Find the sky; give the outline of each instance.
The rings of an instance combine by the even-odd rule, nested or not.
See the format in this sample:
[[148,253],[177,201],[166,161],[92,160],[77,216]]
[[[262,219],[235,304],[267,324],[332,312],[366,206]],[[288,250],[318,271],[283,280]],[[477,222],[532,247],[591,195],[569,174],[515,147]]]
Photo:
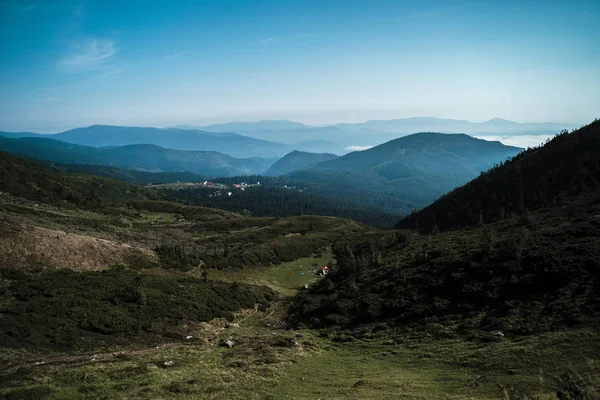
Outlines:
[[584,124],[600,115],[600,0],[544,1],[361,0],[277,0],[144,0],[84,0],[78,1],[0,0],[0,130],[45,132],[49,133],[95,124],[162,126],[181,124],[206,124],[236,120],[289,119],[310,124],[321,124],[425,116],[482,121],[497,117],[523,122],[563,122]]

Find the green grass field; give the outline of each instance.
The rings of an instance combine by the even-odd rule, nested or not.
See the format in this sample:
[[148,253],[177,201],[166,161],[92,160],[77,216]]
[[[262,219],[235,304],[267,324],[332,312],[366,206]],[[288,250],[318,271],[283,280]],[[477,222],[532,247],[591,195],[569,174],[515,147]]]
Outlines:
[[[191,341],[178,340],[155,347],[133,351],[125,346],[115,350],[114,354],[87,354],[81,359],[70,359],[68,354],[56,362],[29,354],[29,362],[0,372],[0,396],[9,399],[68,399],[99,398],[114,399],[179,398],[202,399],[522,399],[556,399],[555,393],[564,374],[571,371],[582,390],[599,382],[598,355],[600,351],[600,334],[597,330],[585,329],[549,333],[527,337],[503,338],[492,341],[468,340],[462,337],[444,338],[433,337],[425,331],[420,333],[401,329],[387,329],[367,334],[361,339],[306,329],[291,331],[285,326],[286,298],[315,277],[297,274],[315,263],[326,263],[332,256],[327,251],[321,257],[306,258],[264,269],[246,269],[238,271],[212,271],[212,279],[265,284],[279,291],[283,299],[264,311],[250,310],[237,314],[235,320],[240,326],[227,327],[226,321],[218,320],[188,329],[197,333]],[[237,343],[232,348],[220,347],[219,343],[229,338]],[[203,335],[211,339],[208,343],[201,339]],[[173,361],[173,366],[164,366],[166,361]]]
[[282,295],[287,296],[293,295],[305,285],[315,282],[318,278],[314,273],[309,272],[310,269],[314,269],[318,266],[324,266],[330,263],[335,264],[335,260],[329,247],[322,255],[298,259],[294,261],[286,262],[274,266],[268,267],[245,268],[241,270],[218,270],[209,272],[211,279],[227,281],[241,281],[258,285],[265,285],[277,291]]

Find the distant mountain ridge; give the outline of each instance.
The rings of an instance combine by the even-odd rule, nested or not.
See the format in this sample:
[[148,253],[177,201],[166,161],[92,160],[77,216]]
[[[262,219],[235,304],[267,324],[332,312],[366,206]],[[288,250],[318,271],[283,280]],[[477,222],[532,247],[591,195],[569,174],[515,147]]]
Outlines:
[[557,133],[564,129],[577,129],[580,125],[569,123],[546,122],[540,123],[521,123],[499,118],[495,118],[482,122],[474,122],[466,120],[449,119],[432,117],[411,117],[407,118],[384,120],[371,120],[360,123],[341,123],[318,126],[314,126],[287,120],[265,120],[254,122],[234,122],[208,125],[204,126],[196,125],[179,125],[172,128],[191,129],[198,129],[210,132],[234,132],[242,134],[259,133],[266,134],[281,131],[288,131],[297,130],[321,132],[327,128],[333,128],[342,131],[365,131],[384,133],[410,134],[421,132],[459,133],[474,134],[550,134]]
[[176,150],[215,151],[234,157],[281,157],[291,150],[286,145],[262,140],[240,135],[236,133],[218,133],[195,130],[173,129],[163,129],[148,127],[131,127],[100,125],[88,126],[50,135],[36,134],[28,132],[15,133],[11,132],[0,132],[0,136],[15,138],[28,137],[49,138],[79,145],[99,147],[144,144],[150,144]]
[[[520,123],[499,118],[494,118],[484,122],[426,117],[414,117],[409,118],[386,120],[372,120],[360,123],[342,123],[320,126],[313,126],[290,121],[274,121],[240,122],[202,126],[177,126],[186,129],[192,128],[215,132],[234,132],[269,141],[291,144],[295,149],[313,152],[327,152],[339,154],[348,153],[351,146],[375,146],[399,137],[420,132],[461,133],[479,136],[500,136],[506,138],[510,136],[553,135],[565,129],[572,130],[580,127],[576,124],[547,122],[548,123]],[[321,140],[320,146],[309,146],[306,142]]]
[[304,168],[324,161],[328,161],[337,158],[337,155],[328,153],[312,153],[299,151],[295,150],[274,163],[264,174],[268,176],[278,176],[286,174],[296,170]]
[[151,172],[178,172],[185,171],[207,176],[224,176],[245,175],[261,173],[271,166],[276,159],[256,158],[248,158],[240,159],[216,152],[200,151],[187,151],[168,149],[153,145],[143,144],[100,148],[77,145],[52,139],[40,138],[28,138],[8,139],[0,136],[0,150],[53,162],[76,164],[93,164]]
[[557,133],[564,129],[574,129],[579,127],[578,125],[565,123],[519,123],[503,119],[497,118],[478,123],[465,120],[459,120],[428,117],[415,117],[409,118],[390,120],[373,120],[362,123],[354,124],[336,124],[335,126],[341,129],[348,130],[371,129],[393,133],[403,134],[424,131],[429,131],[445,133],[460,133],[484,135],[487,134],[516,134],[523,135],[550,134]]
[[50,135],[27,132],[0,132],[0,136],[12,138],[31,137],[39,137],[50,138],[76,144],[98,147],[131,145],[132,144],[152,144],[162,147],[180,150],[215,151],[237,158],[256,157],[281,157],[294,150],[316,153],[332,153],[340,155],[348,153],[357,146],[375,146],[400,137],[420,132],[463,133],[480,136],[492,135],[502,137],[530,135],[553,135],[564,129],[572,130],[579,127],[573,124],[561,123],[519,123],[498,118],[479,123],[463,120],[420,117],[392,120],[373,120],[360,123],[343,123],[321,126],[313,126],[288,120],[266,120],[254,122],[233,122],[203,126],[189,125],[179,125],[167,128],[113,126],[107,125],[94,125]]
[[205,126],[193,125],[181,125],[173,126],[173,128],[188,129],[197,129],[204,130],[208,132],[226,133],[229,132],[246,132],[244,133],[262,131],[277,131],[301,128],[311,128],[312,126],[292,121],[284,120],[263,120],[255,122],[250,122],[238,121],[213,124]]

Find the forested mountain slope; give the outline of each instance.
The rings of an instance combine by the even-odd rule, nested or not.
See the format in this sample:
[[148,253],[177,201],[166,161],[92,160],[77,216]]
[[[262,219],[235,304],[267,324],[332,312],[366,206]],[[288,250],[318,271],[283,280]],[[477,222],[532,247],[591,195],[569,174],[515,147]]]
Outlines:
[[[339,266],[311,289],[298,295],[291,310],[294,321],[315,326],[357,327],[366,321],[434,326],[440,334],[489,332],[497,329],[514,334],[532,333],[574,326],[594,325],[600,313],[600,182],[596,176],[600,149],[598,145],[598,121],[574,133],[560,135],[544,147],[528,151],[455,192],[461,195],[435,219],[442,228],[454,227],[455,215],[461,216],[463,202],[470,204],[489,201],[495,205],[492,188],[496,187],[510,199],[519,199],[519,187],[529,185],[534,194],[541,190],[540,200],[526,203],[531,209],[519,215],[512,213],[492,223],[480,223],[471,228],[439,231],[435,224],[426,236],[407,230],[368,234],[338,242],[334,247]],[[421,212],[416,215],[420,224],[428,214]],[[433,206],[445,205],[444,198]]]
[[149,172],[124,169],[102,165],[82,164],[74,164],[56,163],[39,160],[41,164],[52,168],[62,172],[90,174],[141,185],[156,184],[161,184],[179,182],[202,182],[208,179],[208,177],[188,172]]
[[[357,206],[342,199],[332,199],[303,191],[271,184],[272,178],[267,177],[255,177],[264,183],[265,178],[267,182],[259,187],[250,187],[243,191],[235,188],[231,197],[224,193],[214,197],[215,189],[182,185],[166,185],[161,190],[165,191],[171,198],[175,198],[190,204],[228,210],[258,217],[287,217],[301,215],[311,215],[332,216],[346,218],[376,227],[383,228],[391,228],[396,220],[394,214],[388,214],[379,210]],[[229,182],[220,178],[218,182]]]
[[440,230],[472,225],[505,218],[509,215],[519,214],[542,207],[569,206],[571,196],[590,192],[590,195],[597,195],[600,178],[600,121],[596,121],[571,133],[564,131],[543,146],[526,150],[508,161],[498,165],[467,184],[448,193],[432,204],[400,221],[398,227],[430,230],[435,226]]
[[420,133],[393,140],[365,151],[353,152],[341,157],[292,172],[284,177],[301,181],[308,190],[317,194],[336,199],[342,198],[355,204],[379,209],[392,213],[407,214],[413,209],[424,206],[437,198],[442,194],[474,178],[482,171],[488,169],[497,163],[517,154],[521,149],[504,145],[499,142],[484,141],[460,134]]
[[49,169],[35,163],[28,162],[21,158],[7,152],[0,152],[0,191],[16,196],[44,203],[63,206],[100,209],[109,206],[124,205],[127,201],[144,200],[163,200],[167,197],[162,193],[135,185],[97,176],[80,174],[63,174]]

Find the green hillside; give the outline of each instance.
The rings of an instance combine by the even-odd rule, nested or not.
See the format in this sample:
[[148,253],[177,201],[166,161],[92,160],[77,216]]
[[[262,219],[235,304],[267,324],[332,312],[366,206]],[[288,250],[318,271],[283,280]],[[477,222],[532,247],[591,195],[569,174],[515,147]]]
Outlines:
[[481,171],[488,169],[497,163],[517,154],[521,149],[503,145],[498,142],[489,142],[458,134],[420,133],[393,140],[365,151],[355,152],[290,173],[286,177],[300,181],[313,193],[336,199],[342,198],[355,204],[394,213],[407,214],[414,209],[423,207],[444,193],[478,176]]
[[80,174],[62,174],[44,167],[38,164],[26,162],[21,158],[5,152],[0,152],[0,191],[35,201],[55,205],[70,207],[79,207],[89,209],[101,209],[108,206],[120,206],[130,201],[141,200],[162,200],[167,197],[162,193],[114,180],[92,175]]
[[571,205],[570,196],[587,193],[594,198],[598,195],[600,176],[600,158],[598,154],[600,147],[600,121],[596,121],[571,133],[564,131],[543,146],[526,150],[507,162],[501,162],[496,166],[467,184],[453,190],[422,210],[400,221],[398,228],[419,228],[429,230],[435,225],[440,229],[447,229],[478,224],[482,222],[501,220],[511,216],[523,214],[527,210],[533,210],[543,207],[565,207]]
[[139,185],[160,184],[182,182],[189,182],[193,183],[202,182],[208,179],[208,177],[188,172],[149,172],[123,169],[101,165],[81,164],[69,164],[49,162],[39,160],[43,164],[62,172],[77,173],[96,175]]

